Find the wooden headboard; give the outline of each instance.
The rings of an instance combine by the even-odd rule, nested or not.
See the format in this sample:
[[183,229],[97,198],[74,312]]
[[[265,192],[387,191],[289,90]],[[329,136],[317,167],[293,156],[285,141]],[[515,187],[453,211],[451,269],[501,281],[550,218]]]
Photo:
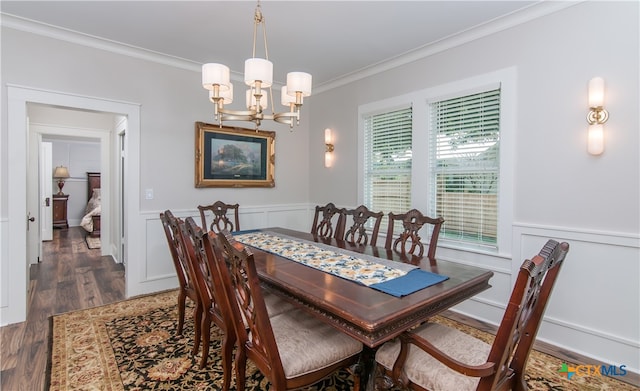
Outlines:
[[100,172],[87,172],[88,184],[88,195],[87,200],[88,202],[91,198],[93,194],[93,190],[101,188],[101,183]]

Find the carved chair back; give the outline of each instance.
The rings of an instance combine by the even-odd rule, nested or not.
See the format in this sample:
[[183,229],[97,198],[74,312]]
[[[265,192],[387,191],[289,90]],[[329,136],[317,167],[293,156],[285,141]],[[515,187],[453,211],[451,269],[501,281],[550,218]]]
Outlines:
[[[252,253],[243,245],[235,241],[229,232],[223,231],[216,237],[219,247],[225,255],[229,264],[229,274],[231,286],[228,303],[230,311],[234,314],[234,324],[239,343],[242,344],[237,354],[242,355],[241,361],[248,359],[252,360],[256,365],[272,383],[282,385],[285,381],[285,375],[262,292]],[[236,358],[236,382],[239,389],[243,389],[245,376],[244,365],[238,365],[238,358]],[[223,268],[219,265],[219,271]]]
[[339,216],[340,210],[333,203],[329,203],[323,206],[319,205],[315,207],[315,211],[314,218],[311,230],[312,234],[322,237],[331,238],[340,238],[341,235],[340,228],[337,223],[335,228],[333,221],[335,216]]
[[[217,201],[212,204],[204,206],[200,205],[198,208],[200,215],[203,229],[213,231],[218,233],[225,229],[231,232],[238,231],[240,230],[239,217],[239,204],[227,204],[221,201]],[[212,214],[212,220],[210,224],[207,224],[207,215]],[[229,217],[228,212],[233,212],[233,219]]]
[[[439,235],[441,227],[445,220],[441,217],[433,218],[424,215],[416,209],[412,209],[403,214],[395,214],[391,211],[388,215],[388,226],[385,247],[387,249],[422,257],[424,253],[424,245],[419,234],[420,229],[426,224],[432,225],[432,232],[428,250],[427,256],[430,261],[435,261],[435,254]],[[403,230],[394,241],[394,227],[396,221],[402,221]]]
[[[352,224],[341,237],[342,237],[347,241],[358,244],[370,244],[374,246],[376,245],[381,222],[384,215],[383,212],[372,212],[365,205],[361,205],[352,210],[342,209],[340,215],[339,227],[344,230],[346,225],[347,216],[352,216]],[[371,238],[369,241],[369,238],[366,227],[367,222],[370,218],[373,219],[373,227],[371,231]]]
[[[465,383],[464,389],[474,389],[478,391],[527,389],[524,374],[527,361],[548,301],[569,248],[567,243],[548,240],[539,253],[530,260],[525,260],[521,266],[505,312],[492,345],[485,351],[475,343],[464,339],[468,336],[447,327],[427,324],[411,331],[403,333],[400,337],[401,344],[400,351],[391,371],[379,365],[384,374],[395,383],[416,390],[423,390],[430,384],[448,384],[457,383],[462,390],[460,374],[471,377],[480,378],[475,387],[473,382]],[[409,345],[414,345],[412,349],[419,349],[454,371],[443,372],[439,365],[421,366],[419,356],[419,351],[409,350]],[[390,352],[384,344],[379,351],[381,356]],[[464,356],[465,360],[455,359],[455,354]],[[477,357],[473,357],[472,351],[478,353]],[[475,366],[462,361],[474,362]],[[452,349],[451,354],[444,351],[448,349]],[[435,346],[437,340],[441,349]],[[446,342],[446,337],[453,340]]]

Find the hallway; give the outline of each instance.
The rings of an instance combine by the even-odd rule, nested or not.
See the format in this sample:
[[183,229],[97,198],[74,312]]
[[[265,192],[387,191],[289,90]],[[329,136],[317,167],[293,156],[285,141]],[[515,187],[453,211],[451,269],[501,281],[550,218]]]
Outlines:
[[0,328],[0,364],[1,390],[40,390],[44,387],[48,353],[49,315],[97,306],[125,299],[125,287],[124,266],[114,262],[110,256],[101,257],[99,249],[89,250],[84,239],[85,231],[79,227],[72,227],[68,229],[54,229],[52,241],[43,243],[43,251],[42,262],[31,266],[29,284],[27,321]]

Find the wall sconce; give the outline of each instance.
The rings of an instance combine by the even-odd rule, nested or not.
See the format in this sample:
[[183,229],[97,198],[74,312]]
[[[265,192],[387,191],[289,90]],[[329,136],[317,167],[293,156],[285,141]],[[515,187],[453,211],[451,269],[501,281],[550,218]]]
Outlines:
[[325,141],[325,155],[324,164],[326,168],[332,167],[333,161],[333,155],[334,147],[333,142],[332,131],[330,128],[326,128],[325,131],[324,137]]
[[65,195],[62,191],[65,181],[64,182],[65,179],[70,177],[69,173],[67,168],[63,166],[57,166],[55,169],[53,177],[58,180],[58,184],[59,192],[55,195]]
[[588,130],[588,152],[593,155],[601,155],[604,149],[604,141],[603,124],[607,121],[609,114],[603,107],[604,97],[604,80],[600,77],[595,77],[589,81],[589,95],[588,99],[590,110],[587,116],[587,121],[589,125]]

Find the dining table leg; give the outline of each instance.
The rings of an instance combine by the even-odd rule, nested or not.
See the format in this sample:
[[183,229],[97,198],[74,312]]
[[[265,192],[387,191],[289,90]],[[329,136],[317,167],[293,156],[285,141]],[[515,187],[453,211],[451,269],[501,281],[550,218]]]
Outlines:
[[373,391],[376,389],[375,384],[375,357],[376,349],[366,346],[365,345],[361,354],[359,363],[358,364],[359,368],[360,384],[363,391]]

